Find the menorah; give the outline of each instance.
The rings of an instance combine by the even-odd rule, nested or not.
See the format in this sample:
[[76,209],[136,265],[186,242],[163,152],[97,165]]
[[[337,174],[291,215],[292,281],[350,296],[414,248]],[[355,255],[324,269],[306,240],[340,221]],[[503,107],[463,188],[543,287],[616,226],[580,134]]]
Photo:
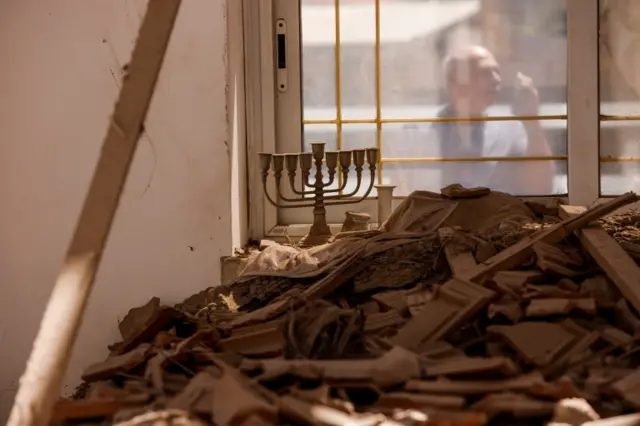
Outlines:
[[[326,220],[326,207],[338,205],[355,204],[360,202],[368,196],[374,186],[376,169],[378,158],[378,150],[374,148],[365,149],[333,151],[325,152],[325,143],[312,143],[311,153],[306,152],[295,154],[281,154],[259,153],[263,186],[266,197],[270,203],[279,208],[298,208],[313,207],[313,222],[308,234],[300,240],[299,244],[302,248],[327,243],[332,235]],[[285,165],[291,190],[301,198],[288,198],[281,192],[281,184],[282,176]],[[351,199],[359,192],[362,182],[362,177],[365,160],[368,164],[370,175],[370,181],[367,190],[364,195]],[[276,200],[281,200],[285,203],[276,202],[269,194],[267,183],[270,168],[272,164],[277,195]],[[357,178],[355,190],[348,193],[343,193],[349,180],[350,168],[353,162]],[[342,181],[339,188],[328,189],[334,182],[339,162]],[[302,178],[302,190],[296,188],[296,175],[299,160]],[[315,163],[315,181],[310,183],[311,170]],[[326,164],[328,179],[326,183],[322,168]],[[313,196],[313,201],[309,202],[309,196]]]

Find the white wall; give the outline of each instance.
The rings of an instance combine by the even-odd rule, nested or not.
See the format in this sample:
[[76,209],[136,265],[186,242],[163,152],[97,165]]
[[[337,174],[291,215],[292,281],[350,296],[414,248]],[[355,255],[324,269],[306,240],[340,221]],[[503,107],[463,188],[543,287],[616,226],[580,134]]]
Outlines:
[[[48,297],[75,224],[118,91],[122,66],[127,62],[146,4],[145,0],[4,0],[0,1],[0,260],[0,423],[4,423]],[[184,0],[147,121],[148,134],[141,141],[123,197],[66,380],[69,392],[85,366],[106,356],[106,345],[118,339],[117,322],[130,308],[146,302],[154,294],[170,304],[219,281],[219,257],[231,253],[230,151],[227,144],[226,92],[226,33],[225,0]]]

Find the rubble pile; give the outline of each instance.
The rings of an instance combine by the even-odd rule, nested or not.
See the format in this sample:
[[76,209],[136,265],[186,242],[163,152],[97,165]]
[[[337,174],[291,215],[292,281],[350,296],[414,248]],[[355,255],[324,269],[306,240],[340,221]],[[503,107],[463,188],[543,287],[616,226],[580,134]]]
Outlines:
[[[380,230],[352,234],[333,243],[341,250],[308,268],[297,253],[288,264],[297,274],[268,269],[239,278],[233,285],[208,289],[171,308],[155,297],[145,305],[131,310],[119,326],[123,341],[110,346],[111,356],[87,368],[74,398],[58,401],[53,416],[55,424],[184,425],[491,425],[495,424],[614,425],[640,424],[640,413],[640,358],[640,268],[633,253],[640,237],[636,213],[601,218],[639,199],[630,193],[590,209],[571,206],[545,206],[518,202],[519,215],[503,217],[492,211],[493,222],[467,227],[458,207],[473,200],[483,204],[491,193],[459,190],[429,210],[433,223],[428,226],[409,215],[392,217]],[[409,204],[422,202],[415,198],[397,210],[406,212]]]

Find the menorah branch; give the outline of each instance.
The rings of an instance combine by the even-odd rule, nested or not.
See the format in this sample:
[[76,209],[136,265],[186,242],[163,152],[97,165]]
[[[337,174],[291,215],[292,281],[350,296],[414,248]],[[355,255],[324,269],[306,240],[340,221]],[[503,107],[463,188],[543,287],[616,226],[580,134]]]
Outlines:
[[[295,182],[296,175],[295,172],[291,173],[290,171],[288,178],[289,176],[289,180],[290,186],[292,190],[295,194],[304,196],[305,195],[310,195],[314,194],[314,191],[297,190]],[[303,180],[302,184],[303,188],[306,187],[313,187],[306,183],[307,181],[308,183],[308,174],[307,176],[303,176]]]
[[[357,199],[353,200],[338,201],[334,201],[326,202],[325,205],[328,206],[351,204],[359,203],[368,197],[372,190],[374,186],[375,182],[375,175],[376,171],[375,167],[370,167],[370,181],[369,186],[367,190],[364,195]],[[360,182],[355,191],[349,194],[345,195],[345,197],[350,197],[356,194],[360,185]]]
[[280,204],[272,199],[269,193],[268,188],[267,181],[268,175],[264,173],[262,178],[263,184],[263,190],[266,197],[269,202],[274,206],[278,208],[295,208],[310,207],[314,207],[316,203],[293,204],[294,205]]
[[329,189],[325,190],[325,194],[328,193],[342,193],[345,189],[347,185],[348,181],[349,173],[349,169],[342,168],[341,172],[342,174],[342,182],[340,187],[335,189]]
[[[280,199],[287,202],[294,203],[305,201],[307,201],[303,198],[289,198],[282,194],[281,185],[282,176],[277,174],[276,172],[275,181],[275,185],[277,194],[279,199]],[[306,195],[304,194],[299,194],[302,195]]]
[[[356,186],[354,190],[349,193],[329,196],[324,198],[327,200],[331,200],[343,198],[348,198],[352,197],[356,194],[357,194],[360,189],[362,182],[362,171],[363,171],[362,167],[356,167]],[[345,179],[345,183],[346,185],[346,181]]]

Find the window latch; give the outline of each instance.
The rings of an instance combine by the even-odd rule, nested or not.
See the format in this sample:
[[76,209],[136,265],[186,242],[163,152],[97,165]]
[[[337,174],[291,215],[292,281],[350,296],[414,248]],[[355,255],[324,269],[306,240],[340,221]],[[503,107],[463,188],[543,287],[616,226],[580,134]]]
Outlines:
[[287,26],[284,19],[278,19],[276,22],[276,37],[277,59],[277,69],[276,76],[277,90],[280,92],[286,92],[288,84],[287,83]]

